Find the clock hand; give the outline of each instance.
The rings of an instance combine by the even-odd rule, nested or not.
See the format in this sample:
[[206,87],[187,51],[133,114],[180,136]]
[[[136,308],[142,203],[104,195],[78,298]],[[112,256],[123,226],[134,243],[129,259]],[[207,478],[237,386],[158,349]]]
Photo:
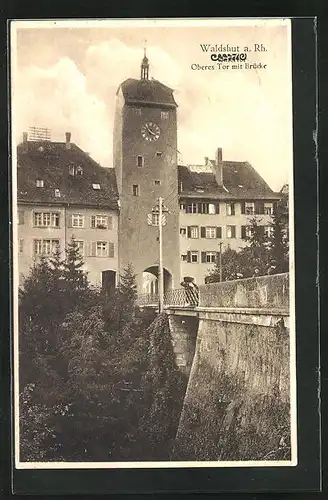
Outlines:
[[152,135],[157,135],[152,131],[150,130],[148,126],[146,126],[147,131]]

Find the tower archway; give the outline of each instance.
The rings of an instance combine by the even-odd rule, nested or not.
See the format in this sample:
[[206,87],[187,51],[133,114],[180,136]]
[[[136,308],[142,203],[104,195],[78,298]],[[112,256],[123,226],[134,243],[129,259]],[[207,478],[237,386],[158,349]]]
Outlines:
[[[149,294],[158,294],[158,281],[159,271],[158,266],[154,265],[149,267],[144,270],[142,274],[143,292]],[[164,281],[164,293],[165,293],[172,288],[172,276],[170,272],[165,268],[163,269]]]

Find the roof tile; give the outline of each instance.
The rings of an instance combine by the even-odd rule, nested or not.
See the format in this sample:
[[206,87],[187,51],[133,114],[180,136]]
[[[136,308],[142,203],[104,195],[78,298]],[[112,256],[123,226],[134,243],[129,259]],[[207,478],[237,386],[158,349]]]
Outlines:
[[[67,204],[106,207],[112,209],[118,209],[118,196],[115,173],[114,169],[102,167],[72,142],[67,150],[66,143],[29,141],[18,146],[17,151],[18,167],[17,171],[18,191],[18,202],[62,204]],[[69,173],[69,166],[82,166],[83,174],[74,176]],[[44,180],[44,187],[36,187],[36,179]],[[100,189],[96,190],[91,186],[95,183],[100,184]],[[55,197],[55,189],[59,189],[60,197]]]

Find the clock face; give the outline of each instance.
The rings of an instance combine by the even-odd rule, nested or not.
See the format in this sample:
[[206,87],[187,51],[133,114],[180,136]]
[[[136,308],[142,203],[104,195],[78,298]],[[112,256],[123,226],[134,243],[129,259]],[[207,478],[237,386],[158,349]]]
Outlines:
[[143,138],[147,141],[152,142],[150,141],[155,141],[159,138],[160,134],[160,129],[158,125],[152,122],[149,122],[144,124],[141,128],[141,134]]

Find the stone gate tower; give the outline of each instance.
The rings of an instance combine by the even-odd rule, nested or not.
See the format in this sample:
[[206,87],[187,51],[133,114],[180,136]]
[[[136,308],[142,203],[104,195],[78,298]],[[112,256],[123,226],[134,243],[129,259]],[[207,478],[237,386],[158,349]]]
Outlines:
[[145,53],[141,66],[140,79],[127,79],[119,86],[116,96],[116,110],[115,114],[113,154],[120,200],[119,249],[119,265],[121,272],[127,264],[131,263],[137,276],[138,288],[139,293],[148,292],[149,277],[154,290],[158,273],[159,254],[158,243],[158,227],[149,226],[146,219],[156,204],[158,197],[162,197],[170,213],[166,215],[166,224],[163,229],[163,246],[164,290],[180,285],[179,218],[177,157],[177,106],[173,94],[173,90],[156,80],[149,78],[149,63]]

